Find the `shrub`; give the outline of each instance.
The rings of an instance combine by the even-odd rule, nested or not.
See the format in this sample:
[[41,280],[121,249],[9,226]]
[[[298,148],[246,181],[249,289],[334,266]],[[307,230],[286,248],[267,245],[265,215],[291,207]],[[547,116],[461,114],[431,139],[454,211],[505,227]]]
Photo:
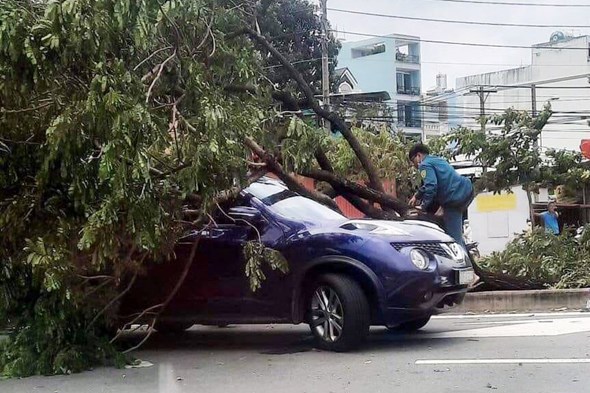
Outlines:
[[547,233],[542,229],[536,229],[530,233],[524,233],[518,236],[508,244],[505,250],[501,252],[496,252],[480,261],[482,268],[495,272],[507,274],[516,277],[544,283],[545,287],[558,289],[590,287],[590,230],[585,230],[580,240],[576,240],[569,231],[564,230],[562,234],[558,236]]

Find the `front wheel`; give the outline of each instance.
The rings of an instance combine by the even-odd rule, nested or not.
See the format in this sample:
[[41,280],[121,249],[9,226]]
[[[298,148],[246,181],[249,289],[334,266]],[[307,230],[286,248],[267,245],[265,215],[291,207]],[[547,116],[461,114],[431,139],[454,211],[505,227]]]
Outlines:
[[426,317],[406,322],[394,327],[388,327],[389,330],[399,332],[414,332],[420,329],[426,325],[430,321],[431,315]]
[[319,277],[311,287],[310,295],[308,299],[308,311],[310,328],[319,347],[327,350],[341,352],[356,348],[365,340],[369,332],[370,324],[370,308],[365,294],[359,284],[347,276],[335,274],[326,274]]

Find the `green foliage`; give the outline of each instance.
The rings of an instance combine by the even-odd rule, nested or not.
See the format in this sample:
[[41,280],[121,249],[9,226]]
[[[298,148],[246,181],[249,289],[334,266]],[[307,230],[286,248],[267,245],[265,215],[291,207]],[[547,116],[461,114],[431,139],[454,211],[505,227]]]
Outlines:
[[508,245],[504,251],[495,253],[481,260],[480,264],[482,268],[516,277],[543,283],[548,287],[557,288],[580,288],[590,286],[590,231],[586,231],[579,243],[574,238],[567,230],[558,236],[545,232],[543,228],[535,230],[531,233],[525,233],[520,235]]
[[249,279],[252,292],[258,291],[266,277],[263,270],[263,265],[267,265],[273,270],[278,270],[285,275],[289,270],[287,261],[279,251],[265,247],[261,242],[254,241],[246,243],[243,251],[246,261],[246,275]]
[[[266,85],[262,57],[245,37],[225,38],[242,27],[247,13],[230,0],[4,0],[0,4],[0,319],[15,327],[0,356],[0,373],[11,376],[75,372],[99,363],[120,362],[120,357],[104,336],[117,312],[113,306],[93,324],[89,323],[145,264],[168,255],[179,236],[188,228],[184,212],[194,200],[204,202],[194,207],[204,216],[212,198],[245,179],[249,152],[242,143],[245,135],[262,139],[264,121],[273,117],[269,97],[234,92],[230,86]],[[193,230],[201,221],[197,220],[189,226]],[[306,39],[318,39],[311,33]]]
[[314,154],[318,147],[326,148],[330,141],[326,131],[296,116],[291,116],[287,126],[285,136],[281,141],[280,152],[286,170],[295,172],[307,169],[314,165],[315,159]]
[[[420,176],[408,160],[407,156],[411,143],[399,134],[391,134],[385,126],[376,132],[371,132],[365,127],[353,128],[354,134],[367,151],[371,160],[377,168],[379,176],[385,180],[395,180],[397,195],[400,199],[409,198],[420,183]],[[327,153],[337,173],[347,178],[361,182],[367,182],[366,176],[358,159],[347,143],[343,138],[333,138],[330,142]]]
[[[318,13],[317,6],[306,0],[277,0],[273,1],[261,1],[257,11],[264,16],[259,23],[260,29],[263,34],[272,39],[273,44],[295,67],[315,91],[321,91],[321,42],[318,38],[322,35],[321,22]],[[274,57],[268,57],[264,59],[268,72],[268,78],[280,88],[287,88],[294,93],[298,92],[291,77],[280,63]],[[336,59],[341,45],[331,32],[329,33],[328,54],[330,61],[329,69],[331,76],[336,66]]]
[[[484,134],[467,128],[459,128],[453,132],[428,143],[434,152],[452,159],[462,154],[489,169],[476,184],[476,189],[497,192],[510,189],[513,185],[522,184],[525,190],[534,191],[540,186],[551,186],[564,185],[579,189],[581,183],[590,183],[590,168],[583,161],[581,154],[575,152],[550,150],[543,153],[537,143],[541,131],[552,114],[550,106],[548,104],[542,113],[534,119],[525,111],[508,110],[504,113],[486,119],[486,123],[501,126],[500,130]],[[455,144],[456,148],[448,149]]]

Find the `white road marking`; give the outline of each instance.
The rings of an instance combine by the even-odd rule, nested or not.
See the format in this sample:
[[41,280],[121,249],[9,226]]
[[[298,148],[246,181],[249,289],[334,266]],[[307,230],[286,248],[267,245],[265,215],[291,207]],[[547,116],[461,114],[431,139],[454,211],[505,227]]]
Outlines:
[[459,359],[437,360],[418,360],[414,363],[417,365],[438,365],[481,364],[563,364],[586,363],[590,363],[590,359],[585,358],[581,359],[577,358],[571,359],[545,359],[541,358],[539,359]]
[[459,330],[445,331],[447,332],[430,333],[426,332],[418,336],[421,338],[467,338],[490,337],[522,337],[545,336],[554,336],[577,333],[590,332],[590,318],[562,318],[560,319],[515,321],[517,322],[507,321],[505,325]]
[[590,317],[590,312],[582,311],[577,312],[565,312],[543,313],[535,313],[493,314],[460,314],[454,315],[450,314],[442,315],[436,315],[431,318],[435,319],[463,319],[496,318],[511,318],[534,317],[551,317],[574,316],[586,316]]

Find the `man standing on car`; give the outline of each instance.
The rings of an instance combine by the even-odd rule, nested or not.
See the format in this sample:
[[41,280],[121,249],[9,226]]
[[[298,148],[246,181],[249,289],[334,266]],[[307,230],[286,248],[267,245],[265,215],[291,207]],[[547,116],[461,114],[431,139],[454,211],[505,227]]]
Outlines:
[[458,243],[465,246],[462,233],[463,221],[463,215],[474,198],[474,189],[470,180],[459,175],[455,170],[445,159],[431,155],[428,147],[423,144],[419,143],[412,147],[409,153],[409,159],[420,172],[423,182],[422,186],[409,202],[412,207],[421,202],[417,208],[425,212],[431,210],[432,205],[439,205],[441,210],[446,232]]

